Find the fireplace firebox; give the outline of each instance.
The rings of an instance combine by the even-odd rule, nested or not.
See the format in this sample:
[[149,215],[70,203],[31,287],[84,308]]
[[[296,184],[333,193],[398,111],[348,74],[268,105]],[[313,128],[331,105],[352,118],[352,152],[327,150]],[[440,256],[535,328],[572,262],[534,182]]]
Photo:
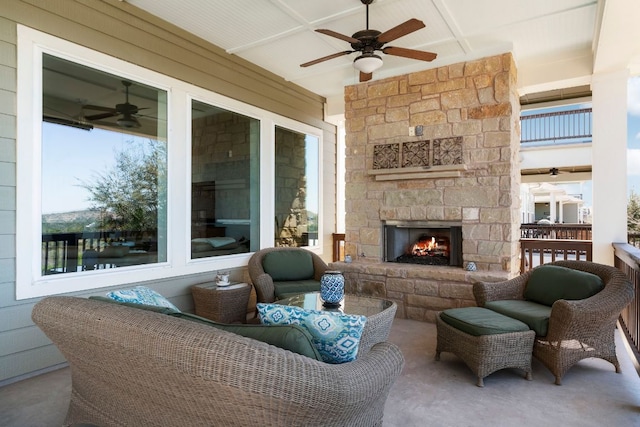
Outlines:
[[405,263],[423,265],[448,266],[462,266],[462,226],[458,223],[434,221],[387,221],[383,224],[384,254],[384,262],[390,262]]

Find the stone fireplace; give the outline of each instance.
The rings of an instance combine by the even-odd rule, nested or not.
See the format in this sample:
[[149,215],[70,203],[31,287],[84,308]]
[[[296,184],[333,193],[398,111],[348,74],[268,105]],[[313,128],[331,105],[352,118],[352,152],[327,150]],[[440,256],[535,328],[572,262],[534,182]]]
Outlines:
[[[352,255],[353,263],[332,266],[345,272],[347,291],[392,298],[399,304],[398,316],[434,322],[436,312],[447,308],[474,305],[471,284],[477,280],[501,280],[518,274],[519,183],[519,101],[516,86],[516,69],[510,53],[469,62],[450,65],[415,73],[345,87],[346,169],[346,212],[345,253]],[[454,235],[437,232],[406,234],[408,239],[419,241],[424,233],[439,249],[423,249],[428,257],[448,258],[448,265],[388,262],[391,257],[398,258],[398,249],[414,242],[397,243],[403,232],[395,232],[390,242],[388,224],[407,224],[407,220],[417,224],[453,224]],[[464,267],[472,260],[478,268],[476,272],[466,271]]]

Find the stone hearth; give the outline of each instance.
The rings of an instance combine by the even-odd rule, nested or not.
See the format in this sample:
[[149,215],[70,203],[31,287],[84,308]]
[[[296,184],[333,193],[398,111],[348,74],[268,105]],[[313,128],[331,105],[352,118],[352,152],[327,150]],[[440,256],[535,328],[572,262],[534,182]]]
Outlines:
[[500,281],[506,279],[506,274],[502,272],[479,271],[473,272],[453,267],[431,266],[423,266],[407,264],[383,263],[370,263],[356,262],[352,263],[334,262],[329,265],[329,269],[342,271],[345,277],[345,292],[354,294],[386,298],[395,301],[398,305],[397,317],[429,322],[435,322],[436,313],[445,309],[471,306],[475,306],[472,288],[472,284],[477,281]]

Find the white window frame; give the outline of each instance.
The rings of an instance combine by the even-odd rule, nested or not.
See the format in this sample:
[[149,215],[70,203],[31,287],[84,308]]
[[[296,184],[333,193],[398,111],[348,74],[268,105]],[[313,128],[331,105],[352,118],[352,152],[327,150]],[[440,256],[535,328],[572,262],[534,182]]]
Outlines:
[[[20,300],[57,294],[84,291],[207,272],[214,270],[245,267],[251,253],[195,259],[191,259],[190,243],[191,205],[191,100],[194,99],[260,120],[260,248],[274,246],[274,203],[273,199],[275,134],[275,125],[318,137],[319,185],[319,242],[317,246],[307,248],[320,254],[322,250],[322,214],[323,210],[322,189],[322,131],[309,125],[295,121],[150,70],[18,24],[17,139],[16,299]],[[43,276],[40,271],[42,234],[41,208],[42,66],[42,53],[45,53],[143,83],[166,91],[168,104],[167,137],[168,157],[167,226],[167,261],[153,264]]]

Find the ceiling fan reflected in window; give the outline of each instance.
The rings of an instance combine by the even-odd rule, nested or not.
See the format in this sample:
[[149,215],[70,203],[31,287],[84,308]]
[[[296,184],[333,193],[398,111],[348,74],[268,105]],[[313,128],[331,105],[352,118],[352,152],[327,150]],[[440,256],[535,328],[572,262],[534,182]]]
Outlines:
[[384,32],[369,29],[369,5],[375,0],[360,0],[366,7],[366,29],[357,32],[350,36],[345,35],[326,29],[316,29],[317,32],[349,42],[353,50],[343,51],[301,64],[300,67],[308,67],[325,61],[356,52],[362,53],[354,61],[353,66],[360,72],[359,81],[363,82],[371,80],[373,72],[383,65],[382,57],[375,52],[381,52],[388,55],[398,56],[425,61],[432,61],[437,57],[436,53],[383,45],[425,27],[423,22],[414,18]]
[[559,174],[565,174],[569,172],[559,170],[559,169],[554,167],[549,169],[549,174],[552,178],[556,178]]
[[83,110],[104,111],[101,113],[85,116],[84,119],[90,122],[101,120],[113,117],[119,117],[116,121],[117,125],[123,128],[140,128],[141,125],[136,116],[139,111],[145,109],[129,103],[129,87],[133,84],[129,81],[123,80],[122,83],[125,87],[125,102],[114,107],[107,107],[95,105],[84,105]]

